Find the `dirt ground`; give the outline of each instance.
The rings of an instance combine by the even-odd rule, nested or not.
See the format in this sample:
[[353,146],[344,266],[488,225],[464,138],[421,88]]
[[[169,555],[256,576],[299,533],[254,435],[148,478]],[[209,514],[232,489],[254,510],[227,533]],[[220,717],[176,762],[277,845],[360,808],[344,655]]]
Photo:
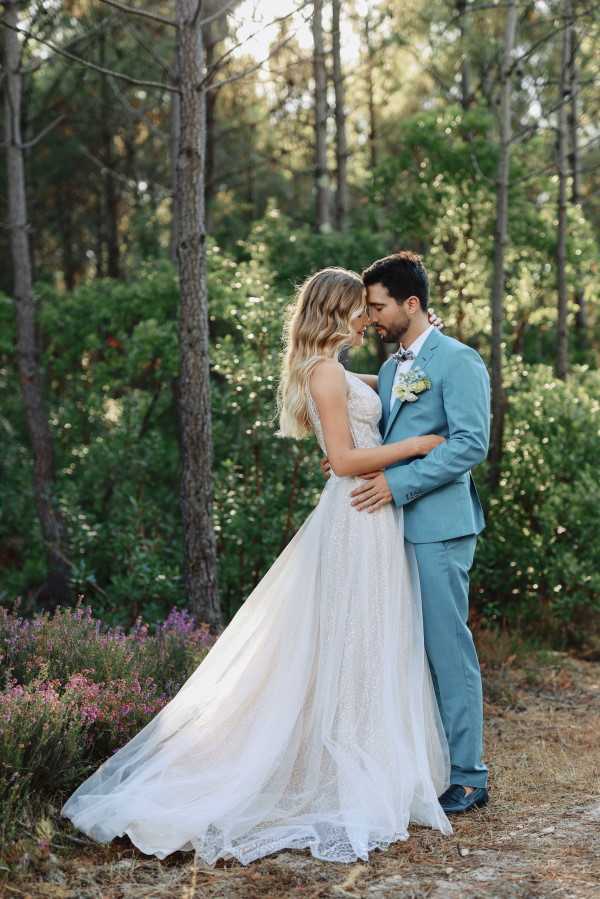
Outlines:
[[[251,899],[278,899],[289,896],[316,899],[339,899],[357,897],[420,899],[548,897],[600,897],[600,662],[575,659],[560,653],[540,652],[508,657],[500,663],[493,658],[504,654],[504,647],[485,646],[482,665],[486,696],[486,730],[485,757],[490,769],[490,806],[452,819],[455,833],[449,837],[414,826],[409,840],[371,854],[369,863],[338,865],[313,860],[308,851],[282,852],[245,867],[234,861],[215,868],[194,863],[192,854],[178,854],[163,862],[140,855],[124,840],[108,848],[98,847],[72,832],[53,831],[50,822],[41,822],[29,848],[21,846],[9,879],[0,884],[0,896],[64,899]],[[47,830],[47,847],[41,838]]]

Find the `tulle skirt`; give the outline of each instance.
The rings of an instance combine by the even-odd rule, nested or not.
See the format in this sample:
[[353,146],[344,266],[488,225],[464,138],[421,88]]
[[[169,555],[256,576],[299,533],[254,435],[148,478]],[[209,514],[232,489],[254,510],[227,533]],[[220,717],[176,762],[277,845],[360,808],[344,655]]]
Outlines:
[[126,834],[141,851],[162,858],[178,850],[192,850],[210,866],[219,858],[237,858],[243,865],[281,849],[308,848],[315,858],[337,862],[368,860],[369,852],[407,838],[410,822],[451,834],[452,828],[436,797],[449,786],[450,759],[425,653],[418,576],[412,547],[404,543],[402,512],[390,504],[371,514],[353,509],[348,498],[358,479],[331,476],[316,507],[177,694],[154,719],[79,786],[61,810],[76,827],[101,843]]

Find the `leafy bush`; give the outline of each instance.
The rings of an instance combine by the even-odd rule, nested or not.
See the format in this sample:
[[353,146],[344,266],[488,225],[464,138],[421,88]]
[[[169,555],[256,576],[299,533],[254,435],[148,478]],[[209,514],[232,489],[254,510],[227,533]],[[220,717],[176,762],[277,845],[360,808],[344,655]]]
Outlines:
[[475,592],[485,614],[560,644],[583,638],[600,611],[600,483],[598,479],[598,440],[600,436],[600,372],[576,367],[566,382],[556,379],[548,366],[526,367],[515,361],[507,372],[509,410],[506,421],[505,449],[499,486],[493,494],[484,489],[489,523],[480,540],[473,577]]
[[72,791],[88,772],[133,736],[166,704],[200,662],[214,641],[206,627],[198,627],[188,613],[174,609],[163,623],[151,629],[140,621],[127,633],[120,628],[107,628],[94,618],[89,608],[78,607],[74,610],[58,609],[54,615],[42,614],[28,620],[0,608],[0,660],[6,679],[0,694],[0,803],[3,808],[4,839],[9,839],[16,826],[16,815],[28,804],[63,798],[67,792]]
[[[181,518],[179,508],[179,456],[175,399],[177,391],[177,279],[170,264],[144,264],[134,284],[98,281],[65,295],[43,288],[42,327],[45,362],[50,374],[51,425],[56,443],[56,494],[69,528],[73,586],[106,622],[130,626],[140,614],[148,622],[162,620],[170,607],[183,604]],[[213,243],[208,249],[213,409],[215,521],[218,543],[220,597],[226,619],[232,616],[317,502],[323,484],[315,439],[298,442],[276,439],[275,392],[280,360],[282,326],[294,283],[314,269],[333,263],[359,268],[382,251],[381,236],[356,230],[346,234],[318,235],[296,228],[272,207],[234,259]],[[563,640],[560,623],[570,618],[569,637],[581,632],[580,619],[598,601],[597,570],[592,537],[597,531],[597,489],[591,462],[596,452],[598,375],[578,367],[565,383],[555,381],[547,366],[526,367],[518,360],[507,367],[509,398],[503,479],[493,497],[485,486],[485,467],[476,475],[483,486],[489,525],[481,540],[474,574],[475,596],[483,613],[532,629],[541,617],[556,639]],[[45,559],[33,498],[31,463],[16,379],[11,305],[0,301],[0,323],[8,328],[0,339],[0,429],[5,438],[0,485],[0,562],[3,600],[22,594],[33,612],[35,586],[43,580]],[[466,210],[458,181],[470,152],[466,144],[460,151],[454,181],[439,183],[439,202],[445,211],[432,230],[431,265],[433,287],[453,332],[474,340],[487,355],[487,287],[489,252],[478,257],[481,242],[473,243],[471,213],[490,217],[489,199],[476,201],[477,185],[470,185]],[[523,273],[521,256],[511,256],[513,292],[507,299],[507,313],[529,321],[525,344],[542,336],[544,307],[534,310],[545,282],[535,271],[544,267],[540,246],[530,251],[536,264]],[[377,354],[372,344],[352,356],[350,365],[357,370],[377,371]],[[390,191],[398,173],[389,167]],[[575,412],[586,409],[583,421]]]

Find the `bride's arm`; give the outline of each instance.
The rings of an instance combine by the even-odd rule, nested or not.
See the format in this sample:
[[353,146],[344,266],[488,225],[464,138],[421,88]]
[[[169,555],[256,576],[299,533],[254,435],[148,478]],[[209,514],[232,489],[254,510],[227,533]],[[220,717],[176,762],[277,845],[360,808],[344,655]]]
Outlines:
[[445,440],[435,435],[409,438],[405,440],[372,448],[354,448],[348,417],[346,390],[347,383],[342,365],[334,360],[324,360],[316,365],[310,377],[310,387],[313,398],[317,406],[322,427],[329,462],[334,473],[339,476],[351,476],[391,465],[399,461],[425,455]]
[[359,378],[376,392],[378,392],[378,376],[373,374],[361,374],[363,373],[352,372],[355,376]]

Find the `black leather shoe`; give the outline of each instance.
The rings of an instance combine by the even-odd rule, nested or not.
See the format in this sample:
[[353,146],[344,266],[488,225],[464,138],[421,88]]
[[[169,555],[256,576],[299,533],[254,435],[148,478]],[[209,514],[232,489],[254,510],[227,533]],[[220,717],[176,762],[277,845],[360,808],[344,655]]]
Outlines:
[[487,804],[489,800],[488,790],[485,788],[477,788],[467,794],[463,786],[458,784],[453,784],[439,798],[439,802],[446,814],[457,814],[466,812],[474,808],[483,806]]

